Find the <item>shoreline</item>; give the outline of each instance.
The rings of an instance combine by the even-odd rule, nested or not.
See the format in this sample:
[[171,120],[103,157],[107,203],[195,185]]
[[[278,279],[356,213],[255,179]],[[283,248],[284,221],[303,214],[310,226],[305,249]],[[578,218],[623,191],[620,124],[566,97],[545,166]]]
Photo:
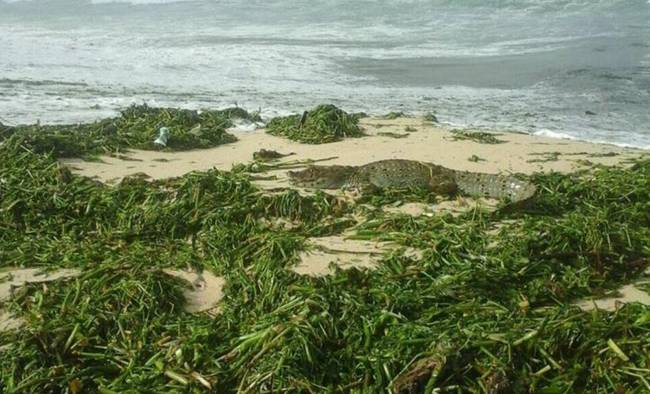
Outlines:
[[[617,147],[650,152],[650,143],[638,145],[627,143],[620,143],[599,139],[591,139],[573,136],[565,130],[558,131],[550,129],[544,129],[504,128],[498,126],[476,125],[452,122],[445,119],[434,125],[444,130],[461,129],[474,130],[486,132],[496,132],[510,134],[520,134],[556,140],[602,145],[609,145]],[[10,121],[11,117],[0,116],[0,125],[11,126],[25,126],[38,123],[51,126],[67,126],[100,121],[104,119],[119,116],[124,107],[120,107],[104,111],[94,116],[76,117],[70,120],[48,121],[41,123],[41,119],[33,119],[29,122],[18,122]],[[275,117],[281,117],[298,114],[296,111],[283,109],[266,109],[259,112],[261,118],[265,124]],[[232,108],[232,106],[224,105],[213,107],[206,107],[168,103],[170,108],[186,109],[199,112]],[[366,119],[385,119],[386,112],[379,111],[375,112],[371,110],[366,111],[362,108],[353,108],[348,111],[353,114],[357,111],[367,114]],[[399,113],[403,114],[400,118],[422,119],[427,116],[427,112],[423,110],[408,112],[387,112],[391,113]],[[164,104],[153,101],[150,107],[156,107]],[[250,131],[247,125],[240,130]],[[142,105],[150,105],[145,99]],[[627,134],[635,131],[625,130]],[[137,105],[140,103],[132,102],[131,105]]]

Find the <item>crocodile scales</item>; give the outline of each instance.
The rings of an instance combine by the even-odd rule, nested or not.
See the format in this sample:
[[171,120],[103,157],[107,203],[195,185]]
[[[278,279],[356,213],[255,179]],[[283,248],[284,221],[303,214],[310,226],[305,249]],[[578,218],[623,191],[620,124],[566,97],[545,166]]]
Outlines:
[[365,193],[374,189],[393,188],[424,188],[436,194],[451,194],[457,192],[473,196],[481,196],[499,199],[507,199],[513,202],[520,202],[528,199],[535,194],[536,188],[534,184],[517,178],[513,176],[470,172],[453,170],[435,164],[403,159],[391,159],[372,162],[359,166],[310,166],[301,171],[289,171],[290,182],[297,186],[322,189],[357,189]]

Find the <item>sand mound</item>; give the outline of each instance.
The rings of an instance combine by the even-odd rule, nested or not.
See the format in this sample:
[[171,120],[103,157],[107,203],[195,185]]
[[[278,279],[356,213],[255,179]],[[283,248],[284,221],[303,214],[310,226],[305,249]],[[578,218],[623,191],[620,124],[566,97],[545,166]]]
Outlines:
[[184,290],[184,296],[186,300],[185,309],[189,313],[209,312],[214,314],[218,313],[218,303],[223,297],[223,288],[225,285],[225,279],[214,275],[207,271],[200,272],[166,269],[162,271],[171,276],[177,277],[189,282],[190,287]]

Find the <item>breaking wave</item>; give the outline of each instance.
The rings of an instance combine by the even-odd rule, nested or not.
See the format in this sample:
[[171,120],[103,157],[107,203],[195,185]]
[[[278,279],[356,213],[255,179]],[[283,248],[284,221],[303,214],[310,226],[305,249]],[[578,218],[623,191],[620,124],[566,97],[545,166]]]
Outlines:
[[351,110],[378,113],[386,111],[435,112],[442,121],[462,126],[509,129],[539,134],[650,147],[650,45],[650,6],[648,0],[331,0],[11,0],[0,0],[0,54],[0,82],[0,117],[15,123],[81,121],[105,116],[135,101],[194,108],[238,105],[275,114],[299,110],[327,101]]

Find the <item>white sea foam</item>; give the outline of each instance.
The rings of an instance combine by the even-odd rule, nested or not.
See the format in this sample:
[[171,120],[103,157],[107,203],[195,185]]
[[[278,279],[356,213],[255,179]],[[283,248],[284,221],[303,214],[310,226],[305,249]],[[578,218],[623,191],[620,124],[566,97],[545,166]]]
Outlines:
[[542,129],[534,132],[531,134],[538,136],[553,138],[560,139],[576,140],[577,138],[573,136],[566,133],[558,132],[546,129]]
[[609,144],[621,147],[630,148],[634,148],[646,150],[650,150],[650,144],[646,144],[642,142],[634,143],[628,143],[624,142],[616,141],[600,138],[589,138],[588,136],[578,137],[567,133],[559,132],[548,130],[539,130],[532,133],[533,135],[551,138],[560,139],[579,141],[601,144]]
[[197,0],[91,0],[91,3],[99,5],[103,4],[116,3],[127,3],[133,5],[161,5],[182,2],[191,2]]
[[[0,0],[0,52],[11,56],[0,56],[0,117],[11,122],[73,122],[113,115],[133,102],[190,108],[224,108],[237,104],[249,110],[261,109],[264,118],[299,111],[327,101],[349,110],[379,113],[395,110],[436,113],[441,121],[459,125],[544,133],[565,129],[568,137],[650,146],[648,49],[641,44],[649,34],[646,0],[425,0],[358,2],[339,0],[275,0],[271,2],[234,0],[26,0],[16,3]],[[587,109],[597,111],[599,116],[584,116]]]

